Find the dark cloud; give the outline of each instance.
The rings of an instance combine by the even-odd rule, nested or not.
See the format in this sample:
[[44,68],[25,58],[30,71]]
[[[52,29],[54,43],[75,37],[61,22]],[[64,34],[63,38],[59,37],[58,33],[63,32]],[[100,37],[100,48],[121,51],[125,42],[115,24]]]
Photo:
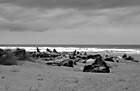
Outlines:
[[122,26],[126,25],[128,27],[130,24],[134,26],[140,24],[140,18],[139,20],[140,13],[139,9],[140,11],[139,3],[140,5],[140,0],[89,0],[0,0],[0,27],[1,27],[0,31],[6,30],[13,31],[45,31],[49,30],[68,29],[72,29],[84,27],[104,27],[117,27],[121,25]]
[[6,21],[8,22],[0,22],[0,27],[1,27],[0,31],[6,31],[4,30],[13,31],[27,31],[27,29],[29,29],[25,24],[15,23],[13,21],[13,23]]
[[50,8],[71,8],[86,9],[93,9],[108,8],[124,7],[135,6],[139,6],[140,4],[140,0],[0,0],[0,3],[10,4],[22,6],[33,8],[35,7]]
[[[6,31],[4,30],[13,31],[35,31],[39,32],[51,30],[64,29],[71,29],[76,28],[86,23],[84,22],[87,22],[87,17],[85,20],[84,17],[77,17],[72,14],[69,15],[69,12],[65,11],[67,12],[60,11],[62,12],[55,13],[54,14],[55,10],[50,13],[48,13],[46,14],[50,16],[45,16],[39,13],[35,13],[35,15],[30,14],[29,12],[29,14],[25,12],[24,11],[23,15],[18,14],[18,13],[13,15],[10,13],[6,13],[6,15],[4,14],[0,19],[0,31]],[[59,14],[62,13],[62,15]],[[32,15],[30,16],[27,15]],[[33,13],[32,11],[31,13]],[[19,16],[21,17],[18,17]]]

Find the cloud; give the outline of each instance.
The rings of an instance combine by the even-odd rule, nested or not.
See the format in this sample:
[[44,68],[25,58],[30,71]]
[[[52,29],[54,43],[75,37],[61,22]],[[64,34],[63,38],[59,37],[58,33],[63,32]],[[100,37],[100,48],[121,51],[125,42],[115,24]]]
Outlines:
[[40,11],[39,9],[27,9],[16,6],[2,5],[0,7],[0,25],[1,29],[0,30],[3,31],[7,30],[12,31],[41,31],[54,30],[68,28],[72,28],[77,27],[86,21],[86,20],[74,14],[78,11],[77,10],[69,9],[48,9]]
[[4,30],[13,31],[40,31],[38,32],[51,30],[68,29],[72,29],[93,28],[102,28],[106,29],[110,27],[114,28],[129,27],[137,27],[140,23],[140,8],[138,5],[140,4],[140,0],[112,0],[62,0],[0,0],[0,31],[6,31]]
[[130,0],[0,0],[0,3],[9,4],[21,6],[33,8],[37,7],[46,8],[71,8],[86,9],[97,9],[101,8],[101,9],[105,8],[109,8],[124,7],[135,6],[139,6],[140,4],[140,0],[132,0],[134,1]]

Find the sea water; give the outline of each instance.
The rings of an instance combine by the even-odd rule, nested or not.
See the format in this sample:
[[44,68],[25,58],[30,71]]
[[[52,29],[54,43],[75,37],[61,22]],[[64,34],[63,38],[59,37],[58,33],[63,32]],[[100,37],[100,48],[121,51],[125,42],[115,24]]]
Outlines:
[[80,52],[106,52],[121,53],[133,53],[140,54],[140,45],[40,45],[34,44],[30,45],[24,44],[22,45],[16,44],[12,45],[0,45],[0,48],[3,49],[12,49],[21,48],[26,50],[27,51],[32,51],[30,52],[36,51],[37,46],[39,48],[41,52],[46,52],[46,49],[49,48],[51,50],[55,49],[59,52],[72,52],[76,50]]

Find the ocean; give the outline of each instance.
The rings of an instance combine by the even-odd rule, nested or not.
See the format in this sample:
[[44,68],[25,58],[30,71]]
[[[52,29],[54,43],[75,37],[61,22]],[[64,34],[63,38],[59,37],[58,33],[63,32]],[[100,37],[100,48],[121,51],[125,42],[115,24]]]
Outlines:
[[58,45],[51,44],[53,45],[38,44],[11,44],[7,45],[9,44],[6,45],[2,44],[4,45],[0,45],[0,48],[5,49],[10,49],[23,48],[27,51],[36,51],[36,47],[38,47],[39,48],[41,52],[45,52],[48,47],[51,50],[55,49],[59,52],[71,52],[75,50],[82,52],[82,51],[85,52],[107,52],[122,53],[135,53],[140,54],[140,45],[67,45],[69,44],[65,45],[60,45],[56,44]]

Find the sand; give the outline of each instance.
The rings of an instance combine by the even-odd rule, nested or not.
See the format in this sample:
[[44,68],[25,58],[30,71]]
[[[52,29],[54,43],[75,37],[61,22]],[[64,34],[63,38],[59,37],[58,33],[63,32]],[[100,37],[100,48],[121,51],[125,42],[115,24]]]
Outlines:
[[[123,61],[119,63],[117,63],[107,62],[114,68],[111,68],[111,73],[90,73],[82,72],[80,68],[84,66],[84,64],[80,63],[79,63],[73,68],[66,67],[50,66],[47,65],[38,61],[42,61],[40,60],[39,59],[36,63],[26,61],[22,63],[20,64],[22,65],[6,66],[0,65],[0,91],[140,91],[140,63],[139,63],[128,61],[121,60]],[[135,56],[135,57],[139,59],[139,55]]]

